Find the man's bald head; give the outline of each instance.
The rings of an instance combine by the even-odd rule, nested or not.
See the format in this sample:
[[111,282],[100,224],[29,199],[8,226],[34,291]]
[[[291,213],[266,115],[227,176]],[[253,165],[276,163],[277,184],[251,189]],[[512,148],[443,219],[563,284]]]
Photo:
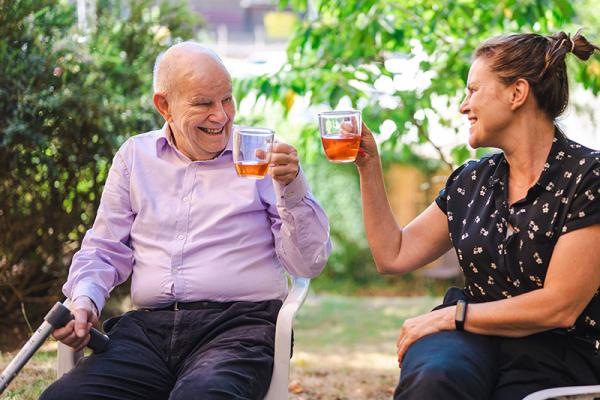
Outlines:
[[194,69],[206,67],[207,68],[220,68],[229,75],[220,57],[212,50],[195,42],[182,42],[171,47],[157,57],[154,67],[153,76],[153,87],[154,93],[162,93],[167,94],[171,93],[180,86],[178,80],[190,75]]

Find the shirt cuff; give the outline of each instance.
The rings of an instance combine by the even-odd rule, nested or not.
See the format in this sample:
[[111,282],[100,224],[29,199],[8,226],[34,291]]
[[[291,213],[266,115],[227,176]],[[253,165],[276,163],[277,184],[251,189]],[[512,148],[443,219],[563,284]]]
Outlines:
[[99,317],[102,310],[105,304],[105,299],[101,289],[97,287],[97,285],[90,283],[79,283],[73,291],[71,297],[70,295],[71,300],[75,300],[78,296],[86,296],[90,298],[96,307]]
[[298,174],[293,181],[286,185],[283,185],[276,181],[274,181],[274,189],[276,197],[276,205],[288,208],[294,207],[296,205],[308,194],[308,184],[301,168],[299,167]]

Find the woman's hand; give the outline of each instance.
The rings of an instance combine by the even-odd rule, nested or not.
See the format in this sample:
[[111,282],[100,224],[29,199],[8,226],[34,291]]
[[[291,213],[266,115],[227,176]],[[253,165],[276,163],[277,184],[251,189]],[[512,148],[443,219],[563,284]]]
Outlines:
[[454,320],[455,316],[456,306],[452,306],[430,312],[426,314],[405,320],[400,332],[396,345],[398,356],[399,367],[401,367],[404,356],[409,347],[415,342],[425,336],[438,332],[455,329],[455,324]]
[[373,164],[374,162],[379,163],[379,156],[376,142],[372,133],[368,127],[364,123],[362,124],[361,141],[360,146],[357,157],[355,163],[359,169],[366,167]]

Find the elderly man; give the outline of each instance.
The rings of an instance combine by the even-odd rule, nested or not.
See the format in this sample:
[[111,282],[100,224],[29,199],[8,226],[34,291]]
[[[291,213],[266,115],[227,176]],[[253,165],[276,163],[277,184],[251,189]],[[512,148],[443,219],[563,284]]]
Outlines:
[[74,370],[50,386],[42,395],[41,399],[260,399],[266,394],[272,372],[275,320],[287,289],[284,270],[298,276],[313,277],[321,273],[331,250],[327,217],[309,192],[294,147],[282,143],[274,144],[269,176],[257,181],[237,177],[233,166],[231,133],[235,112],[230,76],[218,56],[198,44],[187,42],[170,47],[157,61],[154,73],[154,105],[167,122],[162,129],[135,136],[126,141],[116,154],[107,179],[95,223],[85,236],[81,249],[73,259],[64,293],[75,301],[75,320],[53,333],[57,339],[77,349],[84,347],[89,340],[89,328],[97,319],[111,290],[131,276],[131,296],[137,309],[104,323],[111,340],[106,351],[83,359]]

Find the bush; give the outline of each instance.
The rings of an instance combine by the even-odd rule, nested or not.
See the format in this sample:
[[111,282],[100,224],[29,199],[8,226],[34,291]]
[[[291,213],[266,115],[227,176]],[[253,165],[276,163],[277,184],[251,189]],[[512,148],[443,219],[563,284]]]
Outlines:
[[37,324],[53,302],[61,298],[60,289],[65,280],[72,255],[78,249],[84,233],[92,224],[109,165],[118,146],[127,137],[159,126],[158,114],[153,111],[151,99],[151,79],[152,65],[158,53],[175,40],[192,37],[195,20],[182,1],[154,5],[154,1],[98,1],[97,27],[85,35],[78,31],[75,7],[63,1],[0,0],[0,278],[1,326],[14,326],[15,335],[0,335],[0,350],[23,339],[25,323],[20,311],[25,312],[33,324]]

